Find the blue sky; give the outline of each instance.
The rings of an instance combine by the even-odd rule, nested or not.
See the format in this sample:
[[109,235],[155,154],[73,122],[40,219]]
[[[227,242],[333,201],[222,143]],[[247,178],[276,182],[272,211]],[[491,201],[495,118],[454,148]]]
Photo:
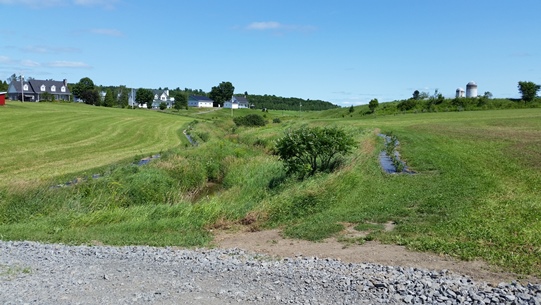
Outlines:
[[72,83],[89,76],[97,85],[123,85],[136,88],[176,87],[209,90],[223,81],[232,81],[237,93],[274,94],[279,96],[326,100],[342,106],[365,104],[375,97],[381,102],[409,98],[415,89],[432,93],[436,90],[451,98],[458,87],[465,87],[469,81],[477,81],[480,94],[488,90],[496,97],[519,97],[517,81],[541,82],[541,0],[505,1],[501,0],[455,1],[423,0],[380,0],[374,1],[352,0],[196,0],[167,1],[158,0],[0,0],[0,79],[5,79],[14,73],[41,79],[67,79]]

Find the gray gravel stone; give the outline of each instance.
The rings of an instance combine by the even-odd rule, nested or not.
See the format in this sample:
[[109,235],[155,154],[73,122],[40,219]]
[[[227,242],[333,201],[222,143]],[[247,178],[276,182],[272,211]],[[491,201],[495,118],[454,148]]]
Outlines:
[[139,246],[118,247],[100,246],[72,246],[26,242],[0,241],[0,304],[225,304],[500,304],[541,304],[541,286],[529,284],[524,287],[517,283],[502,283],[496,287],[445,271],[435,271],[370,264],[345,264],[338,260],[303,257],[277,259],[237,249],[185,250]]

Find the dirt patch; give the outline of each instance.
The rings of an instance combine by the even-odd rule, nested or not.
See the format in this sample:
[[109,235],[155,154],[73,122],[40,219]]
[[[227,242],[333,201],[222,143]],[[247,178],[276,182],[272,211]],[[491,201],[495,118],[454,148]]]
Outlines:
[[[302,240],[290,239],[282,237],[279,230],[272,230],[251,232],[242,229],[234,231],[227,231],[215,230],[214,246],[220,248],[238,248],[279,257],[294,257],[298,256],[339,259],[344,262],[361,263],[373,263],[385,265],[419,268],[434,270],[448,270],[454,273],[468,276],[477,281],[483,281],[497,285],[502,282],[509,282],[515,280],[523,282],[540,283],[540,279],[534,278],[526,278],[513,274],[504,272],[481,261],[460,261],[447,256],[411,251],[402,246],[383,244],[373,241],[368,241],[361,245],[357,244],[345,244],[340,242],[335,238],[330,238],[320,242],[313,242]],[[362,237],[367,235],[362,232],[354,232],[347,226],[344,233]],[[385,230],[392,230],[392,224],[386,224]]]

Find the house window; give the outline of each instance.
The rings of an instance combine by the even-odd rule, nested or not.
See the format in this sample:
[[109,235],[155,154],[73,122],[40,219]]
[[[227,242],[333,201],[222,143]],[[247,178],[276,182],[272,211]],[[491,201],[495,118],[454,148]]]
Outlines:
[[56,88],[53,84],[51,87],[51,91],[54,92],[56,91]]
[[28,91],[28,85],[26,84],[23,85],[23,90]]
[[65,86],[62,86],[61,88],[61,92],[66,92],[66,90]]
[[41,85],[40,89],[41,91],[45,91],[46,90],[46,86],[45,85]]

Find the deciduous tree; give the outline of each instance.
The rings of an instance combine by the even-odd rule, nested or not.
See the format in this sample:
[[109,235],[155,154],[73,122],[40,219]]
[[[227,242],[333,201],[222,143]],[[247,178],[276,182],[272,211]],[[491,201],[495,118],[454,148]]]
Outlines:
[[173,106],[177,111],[183,108],[186,108],[187,106],[187,98],[185,93],[178,91],[177,91],[174,96],[175,101]]
[[369,106],[368,106],[371,112],[374,113],[376,108],[379,106],[379,103],[377,99],[376,98],[372,99],[369,103]]
[[214,106],[223,105],[224,102],[230,100],[233,95],[234,91],[234,87],[231,82],[222,82],[217,86],[212,87],[209,97],[213,100],[215,104]]
[[135,101],[140,104],[147,104],[147,108],[150,109],[152,108],[152,103],[154,96],[152,91],[148,89],[141,88],[136,91],[136,94]]
[[518,84],[518,89],[522,96],[522,100],[526,102],[530,102],[534,100],[537,95],[537,93],[541,88],[541,86],[530,81],[519,81]]
[[89,77],[84,77],[77,83],[73,86],[73,90],[72,92],[74,96],[83,100],[87,104],[95,105],[99,105],[100,101],[99,93],[97,91],[93,81]]

